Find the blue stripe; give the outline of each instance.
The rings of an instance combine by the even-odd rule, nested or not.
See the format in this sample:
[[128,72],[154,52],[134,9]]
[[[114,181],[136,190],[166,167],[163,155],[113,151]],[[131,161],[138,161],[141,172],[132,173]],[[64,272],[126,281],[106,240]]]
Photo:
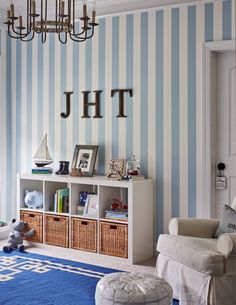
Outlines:
[[99,32],[98,59],[99,83],[99,90],[103,91],[100,96],[100,105],[101,115],[104,117],[99,119],[98,126],[98,141],[99,145],[98,160],[98,172],[101,176],[105,174],[105,115],[106,117],[105,110],[105,30],[106,32],[105,23],[105,19],[101,19],[100,21],[99,19]]
[[[32,42],[28,42],[27,45],[27,98],[27,147],[27,160],[32,160],[33,153],[32,150]],[[28,162],[27,165],[27,169],[30,173],[31,167],[32,167],[30,162]]]
[[37,107],[38,127],[38,143],[39,145],[42,140],[44,135],[43,134],[43,127],[45,118],[43,116],[43,89],[44,91],[43,82],[43,45],[41,41],[41,35],[38,35],[37,44],[38,42],[38,59],[37,57],[38,65],[38,78],[37,82],[38,88],[37,97],[38,95]]
[[205,4],[205,40],[206,42],[211,41],[213,41],[213,23],[214,25],[213,18],[213,3],[209,3]]
[[[94,95],[92,85],[92,40],[90,39],[86,41],[85,52],[85,89],[89,91],[90,91],[89,99],[89,103],[93,103],[94,101]],[[85,119],[85,140],[86,144],[91,144],[92,138],[92,123],[93,117],[95,113],[95,107],[93,106],[89,106],[89,108],[88,112],[91,118],[89,118]]]
[[164,84],[163,79],[164,71],[163,62],[164,58],[163,49],[164,40],[163,35],[164,28],[163,21],[164,23],[163,11],[157,11],[156,14],[156,76],[156,90],[155,94],[156,98],[156,122],[155,126],[156,134],[156,142],[155,146],[156,156],[156,170],[155,174],[156,178],[155,184],[156,194],[156,231],[159,236],[163,231],[164,216],[163,205],[163,164],[164,160],[163,153],[163,141],[164,143],[163,134],[163,88]]
[[171,90],[172,112],[171,118],[172,126],[172,172],[172,188],[171,192],[172,196],[172,217],[179,217],[179,183],[180,179],[179,158],[180,157],[179,150],[179,143],[180,139],[179,132],[179,34],[179,10],[180,9],[176,8],[172,10],[172,21],[171,42],[172,40],[171,49]]
[[190,6],[188,9],[188,217],[196,217],[196,6]]
[[148,157],[147,159],[148,153],[148,105],[147,101],[148,95],[148,13],[146,12],[141,14],[141,85],[140,83],[141,89],[141,169],[144,176],[148,177]]
[[[11,133],[12,127],[12,120],[11,115],[12,111],[11,106],[12,95],[11,86],[11,78],[12,64],[11,60],[12,54],[12,46],[11,44],[12,40],[7,34],[6,36],[6,51],[7,49],[6,56],[6,89],[5,87],[6,93],[5,105],[6,111],[6,163],[7,167],[6,174],[6,194],[9,194],[9,200],[13,199],[14,198],[11,180],[12,168],[12,137]],[[6,203],[6,220],[10,220],[13,215],[13,212],[11,208],[12,205],[7,202]]]
[[231,15],[232,5],[231,0],[226,0],[228,1],[223,1],[222,16],[223,21],[222,24],[223,27],[222,32],[222,36],[223,40],[230,40],[232,36],[231,30],[231,26],[232,20]]
[[[61,112],[64,112],[66,109],[66,95],[62,92],[65,92],[67,88],[66,87],[66,78],[67,72],[66,68],[67,62],[67,45],[61,44],[61,56],[60,60],[61,70],[61,84],[60,88],[61,104]],[[66,149],[67,143],[66,138],[67,140],[67,119],[60,118],[61,128],[61,150],[60,148],[61,153],[60,160],[66,160],[68,157],[70,161],[71,156],[67,156],[66,153]],[[57,115],[60,116],[60,114]]]
[[[126,20],[126,85],[128,89],[133,89],[133,45],[134,41],[133,24],[133,15],[127,15]],[[134,152],[133,151],[133,97],[130,97],[127,93],[126,98],[126,110],[127,114],[126,125],[126,155],[127,157],[131,157]]]
[[49,112],[48,133],[48,144],[49,150],[52,155],[52,159],[54,154],[55,157],[55,149],[56,151],[55,144],[55,116],[57,116],[60,114],[55,114],[55,35],[50,34],[49,37],[49,89]]
[[[114,89],[118,89],[119,87],[119,17],[113,17],[112,20],[112,88]],[[118,115],[119,111],[119,103],[118,94],[114,94],[116,95],[111,99],[112,103],[112,158],[119,158],[119,124],[118,120],[122,118],[120,118],[115,117]]]
[[78,145],[79,143],[79,122],[81,119],[79,116],[79,108],[80,102],[82,106],[82,98],[79,86],[79,43],[77,42],[73,42],[73,94],[71,100],[72,104],[71,105],[73,120],[73,149],[77,143]]
[[22,67],[21,54],[22,56],[21,43],[18,39],[16,42],[16,134],[16,171],[17,173],[21,172],[21,102],[22,82],[22,72],[21,74]]

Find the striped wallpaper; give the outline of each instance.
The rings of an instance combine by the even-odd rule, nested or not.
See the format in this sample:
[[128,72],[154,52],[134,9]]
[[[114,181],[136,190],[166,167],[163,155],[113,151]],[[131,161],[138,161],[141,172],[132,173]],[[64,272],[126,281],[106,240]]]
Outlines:
[[[167,230],[169,219],[173,216],[194,217],[199,215],[199,191],[201,187],[201,178],[198,174],[198,169],[201,162],[203,125],[201,116],[202,106],[202,43],[206,41],[235,39],[235,0],[219,1],[196,2],[193,6],[184,5],[107,17],[99,20],[99,27],[93,39],[81,44],[70,42],[65,45],[60,44],[54,35],[49,36],[46,44],[42,45],[39,36],[31,43],[22,43],[8,38],[5,30],[1,30],[1,45],[3,80],[2,101],[1,107],[6,115],[3,122],[7,132],[2,136],[5,160],[2,172],[7,184],[7,194],[14,194],[17,172],[31,171],[32,157],[44,135],[47,131],[50,151],[56,168],[59,160],[66,159],[71,161],[75,144],[99,144],[99,153],[96,168],[99,174],[105,174],[110,158],[128,158],[134,153],[140,161],[143,174],[154,179],[155,201],[155,221],[157,234]],[[102,119],[82,119],[82,90],[103,90],[101,97],[101,109]],[[118,111],[118,96],[111,97],[111,88],[133,88],[133,97],[125,96],[125,111],[127,118],[116,118]],[[73,90],[71,116],[67,119],[61,119],[59,114],[65,110],[65,90]],[[15,201],[13,196],[6,206],[6,219],[15,215]]]

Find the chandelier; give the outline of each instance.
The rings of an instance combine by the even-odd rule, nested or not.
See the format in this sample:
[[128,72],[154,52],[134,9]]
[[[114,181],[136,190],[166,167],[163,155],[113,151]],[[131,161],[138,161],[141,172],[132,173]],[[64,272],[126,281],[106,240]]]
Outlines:
[[[95,21],[96,13],[94,8],[92,12],[92,18],[88,17],[86,4],[83,2],[83,16],[78,19],[82,21],[78,24],[75,16],[76,14],[76,0],[69,0],[65,1],[59,0],[54,0],[54,8],[48,6],[48,0],[27,0],[27,10],[26,17],[24,21],[22,16],[16,16],[14,10],[14,6],[12,3],[7,11],[7,21],[3,23],[6,24],[8,28],[8,35],[12,38],[19,39],[25,42],[31,41],[35,37],[35,33],[40,34],[42,43],[46,43],[47,33],[56,33],[60,42],[64,44],[67,43],[68,37],[72,40],[78,42],[82,42],[94,36],[94,28],[99,25]],[[50,8],[50,12],[54,10],[54,15],[51,19],[48,8]]]

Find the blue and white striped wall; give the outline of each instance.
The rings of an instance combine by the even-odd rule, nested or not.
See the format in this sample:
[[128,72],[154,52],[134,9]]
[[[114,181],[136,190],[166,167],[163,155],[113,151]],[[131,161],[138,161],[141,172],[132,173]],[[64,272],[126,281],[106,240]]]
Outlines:
[[[9,39],[5,31],[1,30],[1,49],[5,60],[3,64],[4,78],[2,100],[6,115],[5,124],[6,128],[5,149],[6,162],[5,175],[8,193],[14,192],[16,172],[30,171],[32,166],[32,158],[45,133],[48,133],[49,147],[56,169],[58,160],[67,159],[71,161],[75,144],[99,144],[99,151],[97,169],[100,174],[105,174],[108,162],[112,158],[128,158],[134,153],[140,161],[143,174],[154,179],[155,191],[155,213],[157,234],[166,230],[169,219],[173,216],[194,217],[199,215],[199,195],[202,185],[198,170],[201,163],[203,126],[202,109],[202,45],[204,41],[235,39],[235,0],[197,2],[193,5],[184,5],[108,17],[99,20],[99,27],[93,39],[81,44],[70,42],[62,46],[54,35],[50,36],[46,44],[42,45],[39,38],[30,43],[21,43],[15,40]],[[82,119],[82,90],[103,90],[101,97],[101,107],[102,119]],[[112,88],[133,88],[133,98],[126,96],[126,109],[127,119],[118,119],[118,97],[110,97]],[[65,90],[73,90],[71,116],[66,120],[60,118],[60,113],[65,111]],[[6,217],[15,216],[15,201],[7,202]]]

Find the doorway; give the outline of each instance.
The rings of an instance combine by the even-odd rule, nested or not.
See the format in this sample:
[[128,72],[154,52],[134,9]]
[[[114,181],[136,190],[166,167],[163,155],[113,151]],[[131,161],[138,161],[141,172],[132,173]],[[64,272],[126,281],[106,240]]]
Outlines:
[[[203,108],[202,112],[203,118],[203,150],[202,173],[203,180],[202,193],[202,217],[219,218],[221,214],[222,206],[227,203],[230,204],[234,195],[236,194],[236,165],[231,165],[230,155],[236,155],[236,136],[235,125],[236,117],[235,84],[235,40],[229,41],[221,41],[205,43],[203,46]],[[216,177],[219,173],[216,165],[221,162],[225,164],[225,170],[220,173],[227,177],[227,185],[225,189],[216,189]],[[233,57],[233,64],[231,63]],[[223,68],[224,72],[221,71]],[[228,118],[225,117],[227,114]]]

